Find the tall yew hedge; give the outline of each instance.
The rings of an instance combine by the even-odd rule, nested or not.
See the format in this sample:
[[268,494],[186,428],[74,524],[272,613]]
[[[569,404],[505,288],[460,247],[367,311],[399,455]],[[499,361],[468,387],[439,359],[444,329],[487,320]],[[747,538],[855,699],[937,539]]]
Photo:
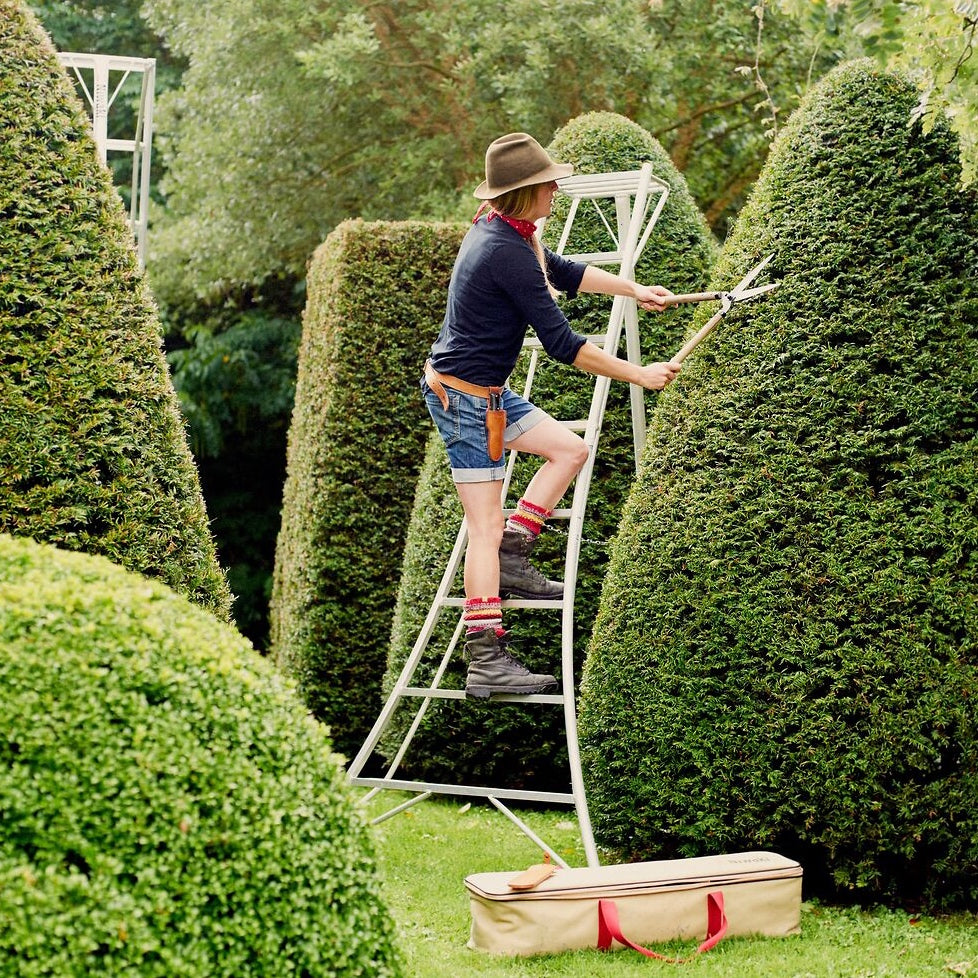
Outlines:
[[294,676],[313,714],[330,725],[337,748],[347,753],[358,749],[381,707],[380,688],[387,653],[404,537],[428,430],[427,414],[419,400],[419,383],[430,336],[443,316],[444,294],[463,229],[458,226],[415,222],[356,222],[339,224],[317,251],[310,265],[294,410],[289,435],[287,473],[276,556],[271,612],[272,649],[279,663]]
[[978,898],[978,552],[978,213],[974,192],[962,190],[956,140],[943,124],[927,134],[909,120],[918,96],[906,82],[859,61],[834,71],[810,93],[786,125],[717,265],[714,285],[729,283],[769,252],[780,289],[731,315],[693,356],[659,405],[638,480],[624,510],[588,659],[580,710],[586,776],[598,840],[626,859],[773,847],[802,858],[810,884],[824,891],[935,906]]
[[[401,770],[431,781],[566,790],[569,782],[560,709],[445,700],[433,702]],[[715,243],[683,180],[658,142],[641,127],[614,113],[589,113],[572,120],[556,134],[548,150],[555,159],[574,163],[578,174],[636,169],[649,160],[655,175],[670,185],[669,199],[638,265],[639,281],[664,284],[677,291],[700,290],[715,259]],[[389,688],[412,648],[445,567],[462,517],[441,440],[431,435],[407,539],[386,684]],[[611,389],[590,494],[576,599],[578,650],[583,654],[596,610],[606,562],[606,542],[613,534],[635,470],[628,385],[615,383]],[[560,673],[560,613],[526,609],[505,611],[505,626],[513,631],[513,652],[536,671]],[[559,419],[587,418],[595,379],[543,356],[533,382],[533,400]],[[638,313],[644,360],[665,359],[679,346],[690,317],[689,306],[662,315]],[[612,301],[604,296],[580,296],[564,303],[573,327],[586,334],[605,333]],[[585,201],[566,249],[567,254],[612,249],[603,225]],[[564,575],[565,524],[555,521],[538,545],[533,562],[558,578]],[[458,616],[445,612],[430,647],[431,666],[444,650]],[[520,459],[507,505],[513,506],[541,460]],[[548,245],[556,247],[569,201],[559,197],[544,233]],[[463,686],[466,667],[459,653],[451,663],[445,685]],[[408,720],[406,707],[396,719],[384,750],[392,754]],[[522,365],[512,380],[515,389],[522,389]],[[614,227],[614,212],[606,202],[606,214]],[[650,411],[656,395],[647,396]],[[461,593],[461,574],[455,588]]]
[[161,346],[161,330],[118,195],[97,155],[88,120],[47,38],[23,3],[0,0],[0,377],[0,531],[50,542],[63,548],[101,554],[126,567],[157,578],[227,618],[231,597],[217,561],[194,463]]

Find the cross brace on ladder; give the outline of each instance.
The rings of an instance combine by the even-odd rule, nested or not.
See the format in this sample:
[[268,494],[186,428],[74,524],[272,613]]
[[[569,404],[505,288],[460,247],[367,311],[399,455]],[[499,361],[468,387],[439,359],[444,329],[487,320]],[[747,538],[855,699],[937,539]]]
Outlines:
[[[575,809],[588,866],[598,865],[599,859],[594,840],[583,781],[577,733],[574,656],[575,595],[585,515],[594,463],[611,380],[598,376],[595,381],[588,418],[563,422],[581,434],[588,447],[588,458],[575,481],[571,508],[555,510],[552,518],[568,520],[563,597],[556,600],[507,599],[503,608],[547,608],[561,613],[561,694],[495,695],[493,701],[562,706],[569,766],[569,791],[562,792],[424,782],[398,778],[397,772],[433,699],[465,699],[465,691],[441,688],[441,683],[465,629],[460,611],[465,599],[450,594],[463,562],[468,536],[464,518],[435,595],[415,643],[371,731],[347,772],[349,783],[371,788],[366,800],[383,790],[414,791],[414,796],[374,819],[378,823],[435,794],[486,798],[559,865],[567,864],[510,809],[506,802],[522,801],[572,805]],[[622,276],[631,279],[638,260],[665,205],[669,186],[654,176],[648,162],[636,171],[573,176],[559,181],[560,192],[569,198],[569,205],[556,252],[564,254],[581,205],[588,201],[600,217],[612,247],[607,250],[567,255],[572,259],[596,265],[617,265]],[[613,301],[606,333],[587,338],[615,356],[624,329],[627,359],[641,363],[636,301],[617,295]],[[407,700],[420,701],[411,724],[382,777],[366,777],[362,773],[398,708]],[[441,614],[452,607],[460,617],[428,686],[413,685],[415,674],[427,652]],[[642,388],[632,385],[631,408],[636,469],[645,443],[645,403]],[[529,336],[523,344],[529,360],[523,394],[529,399],[542,346],[538,340]],[[501,493],[505,501],[519,453],[510,450]],[[615,206],[613,220],[606,213],[608,200]]]

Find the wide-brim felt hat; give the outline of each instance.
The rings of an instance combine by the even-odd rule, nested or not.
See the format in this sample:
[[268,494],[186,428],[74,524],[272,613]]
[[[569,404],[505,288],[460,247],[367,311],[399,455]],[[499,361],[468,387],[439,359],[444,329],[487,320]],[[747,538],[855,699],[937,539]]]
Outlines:
[[490,144],[486,152],[485,169],[486,179],[474,190],[474,197],[488,201],[520,187],[557,180],[570,176],[573,171],[573,165],[554,162],[535,138],[526,133],[518,132],[500,137]]

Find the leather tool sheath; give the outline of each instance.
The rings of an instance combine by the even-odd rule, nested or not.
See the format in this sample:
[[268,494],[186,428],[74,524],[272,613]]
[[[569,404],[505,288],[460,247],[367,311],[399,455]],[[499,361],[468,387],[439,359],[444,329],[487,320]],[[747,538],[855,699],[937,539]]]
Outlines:
[[449,409],[449,401],[445,386],[461,392],[485,399],[487,403],[486,424],[489,454],[492,461],[498,461],[502,458],[504,450],[504,434],[506,426],[506,413],[502,406],[502,387],[490,387],[475,385],[450,375],[443,374],[434,369],[429,360],[425,362],[424,373],[426,382],[431,390],[436,394],[445,410]]

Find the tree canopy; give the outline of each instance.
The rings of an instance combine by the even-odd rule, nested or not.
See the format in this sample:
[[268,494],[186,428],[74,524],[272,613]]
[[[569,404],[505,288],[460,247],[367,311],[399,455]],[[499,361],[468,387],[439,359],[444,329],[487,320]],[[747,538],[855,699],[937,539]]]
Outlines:
[[[642,126],[671,154],[704,214],[721,237],[764,160],[775,107],[785,113],[794,105],[808,75],[835,57],[828,47],[813,62],[810,45],[798,44],[796,22],[768,11],[759,47],[757,18],[741,0],[670,0],[660,3],[566,1],[544,7],[525,0],[503,6],[479,0],[457,5],[425,0],[378,4],[349,0],[257,4],[249,0],[149,0],[142,6],[151,25],[140,38],[136,0],[37,0],[36,6],[64,50],[94,46],[107,53],[152,53],[184,71],[180,88],[159,94],[153,172],[163,174],[150,227],[148,265],[168,336],[174,380],[187,417],[223,560],[236,595],[235,616],[262,643],[295,367],[295,345],[307,260],[342,219],[468,219],[486,144],[505,130],[530,130],[545,144],[567,120],[589,111],[613,110]],[[270,350],[269,341],[279,344],[273,362],[251,365]],[[267,378],[273,397],[262,397],[260,385]]]
[[978,29],[978,4],[973,0],[916,0],[912,2],[888,0],[778,0],[779,6],[802,25],[806,33],[819,45],[844,44],[851,54],[864,53],[875,58],[880,65],[906,74],[916,85],[919,97],[909,113],[911,120],[921,120],[927,130],[946,115],[961,140],[964,181],[972,182],[978,167],[978,62],[973,58]]
[[[162,99],[158,116],[168,162],[166,219],[156,229],[154,273],[165,300],[191,290],[205,296],[281,274],[301,275],[309,255],[341,219],[441,219],[467,216],[468,197],[482,170],[485,146],[503,131],[529,130],[545,144],[563,123],[587,111],[611,110],[624,115],[662,139],[715,226],[724,222],[755,177],[766,152],[772,107],[793,108],[813,62],[810,48],[796,43],[796,24],[771,12],[766,20],[763,48],[757,49],[757,19],[741,2],[694,2],[639,5],[630,0],[564,0],[549,17],[537,2],[444,4],[425,0],[396,4],[341,0],[254,5],[238,0],[147,0],[150,22],[190,64],[179,92]],[[750,66],[759,60],[768,92],[760,91]]]

